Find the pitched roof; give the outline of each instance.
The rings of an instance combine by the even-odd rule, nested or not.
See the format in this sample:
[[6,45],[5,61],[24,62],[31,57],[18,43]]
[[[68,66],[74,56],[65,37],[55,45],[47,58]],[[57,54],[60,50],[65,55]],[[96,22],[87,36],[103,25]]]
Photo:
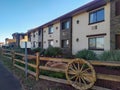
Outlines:
[[[33,32],[37,30],[39,28],[41,28],[51,25],[64,19],[69,18],[75,15],[85,12],[87,12],[100,7],[105,5],[107,3],[106,0],[96,0],[92,1],[76,9],[61,16],[53,20],[38,27],[30,30],[27,32]],[[40,30],[41,29],[39,29],[39,30]]]

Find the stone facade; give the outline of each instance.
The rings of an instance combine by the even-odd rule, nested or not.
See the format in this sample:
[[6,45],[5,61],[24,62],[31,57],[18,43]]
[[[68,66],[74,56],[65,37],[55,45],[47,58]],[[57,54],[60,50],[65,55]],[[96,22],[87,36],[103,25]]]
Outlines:
[[[68,19],[61,20],[60,24],[61,23],[60,35],[60,39],[61,43],[60,42],[61,46],[62,50],[63,48],[64,53],[72,54],[72,18],[68,18]],[[66,48],[62,47],[62,40],[68,40],[69,45],[67,46],[69,47],[64,47]],[[63,23],[65,22],[68,21],[69,23],[69,28],[67,29],[63,29],[62,26]]]
[[119,1],[120,3],[120,0],[113,0],[111,2],[111,6],[110,10],[111,8],[111,13],[110,26],[110,40],[111,46],[110,44],[111,50],[117,49],[116,48],[116,35],[120,34],[120,15],[116,15],[116,3]]

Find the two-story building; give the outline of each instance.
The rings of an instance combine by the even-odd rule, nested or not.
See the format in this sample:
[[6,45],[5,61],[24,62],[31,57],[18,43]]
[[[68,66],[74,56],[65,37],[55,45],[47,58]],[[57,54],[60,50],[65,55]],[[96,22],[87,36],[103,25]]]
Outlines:
[[43,38],[42,34],[43,36],[42,31],[42,29],[40,27],[32,29],[27,32],[28,38],[28,39],[31,43],[31,48],[43,47],[42,42],[43,42],[42,38]]
[[49,47],[50,46],[63,48],[64,52],[75,54],[80,50],[85,49],[87,49],[92,50],[99,53],[103,51],[109,50],[120,49],[120,0],[95,0],[93,1],[88,3],[68,13],[53,20],[34,29],[28,31],[29,40],[31,41],[32,47],[36,48],[37,47],[42,47],[45,49]]

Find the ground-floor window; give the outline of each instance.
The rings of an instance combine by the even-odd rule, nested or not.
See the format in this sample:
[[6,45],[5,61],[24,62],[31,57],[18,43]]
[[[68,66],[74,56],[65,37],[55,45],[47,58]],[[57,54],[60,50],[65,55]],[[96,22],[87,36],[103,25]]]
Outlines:
[[35,40],[33,43],[33,47],[35,47]]
[[53,40],[48,40],[48,44],[49,48],[51,46],[53,46]]
[[90,45],[88,45],[90,50],[104,50],[104,37],[90,37],[88,40],[88,44]]
[[40,41],[38,46],[41,47],[42,46],[41,43]]
[[61,44],[62,46],[62,48],[68,48],[69,46],[69,40],[62,40]]

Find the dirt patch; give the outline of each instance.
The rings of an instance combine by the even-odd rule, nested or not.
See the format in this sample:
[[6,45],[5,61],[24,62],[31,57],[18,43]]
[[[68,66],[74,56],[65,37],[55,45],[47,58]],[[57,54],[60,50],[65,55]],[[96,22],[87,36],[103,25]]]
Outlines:
[[63,84],[58,83],[45,80],[41,79],[40,79],[38,83],[33,87],[34,89],[32,90],[77,90],[71,86],[70,86]]

